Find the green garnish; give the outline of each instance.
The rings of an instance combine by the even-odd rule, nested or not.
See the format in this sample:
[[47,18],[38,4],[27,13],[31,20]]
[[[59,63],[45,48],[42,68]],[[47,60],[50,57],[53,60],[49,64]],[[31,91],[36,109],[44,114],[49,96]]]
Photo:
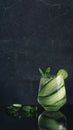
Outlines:
[[64,69],[60,69],[57,73],[57,75],[62,75],[63,77],[63,79],[67,79],[68,76],[68,72]]
[[13,104],[14,107],[22,107],[22,104]]
[[50,69],[51,71],[50,67],[48,67],[45,72],[45,77],[49,76],[50,74]]
[[31,117],[35,115],[37,110],[37,106],[30,106],[19,104],[13,104],[7,107],[6,108],[6,112],[14,117],[22,118],[25,117]]
[[40,71],[41,76],[45,78],[50,77],[50,67],[48,67],[44,73],[40,67],[39,69],[39,73]]
[[37,111],[37,107],[35,106],[23,106],[23,110],[26,112],[31,112],[32,113]]
[[42,77],[44,77],[44,74],[41,68],[39,68],[39,71]]

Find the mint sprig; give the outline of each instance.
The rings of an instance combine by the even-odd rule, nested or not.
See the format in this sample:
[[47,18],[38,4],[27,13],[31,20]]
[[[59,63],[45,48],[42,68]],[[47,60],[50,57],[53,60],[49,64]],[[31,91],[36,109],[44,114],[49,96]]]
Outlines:
[[40,67],[39,70],[39,71],[42,77],[44,77],[44,73]]
[[44,73],[40,67],[39,70],[39,71],[42,77],[47,77],[45,78],[50,77],[50,70],[51,70],[49,66]]

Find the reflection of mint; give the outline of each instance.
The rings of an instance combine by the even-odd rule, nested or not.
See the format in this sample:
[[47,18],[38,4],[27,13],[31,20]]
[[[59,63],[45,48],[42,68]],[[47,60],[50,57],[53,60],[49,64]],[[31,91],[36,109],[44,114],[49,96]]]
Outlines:
[[46,78],[50,76],[49,72],[50,74],[50,67],[48,67],[44,73],[40,67],[39,70],[39,71],[42,77],[46,77]]

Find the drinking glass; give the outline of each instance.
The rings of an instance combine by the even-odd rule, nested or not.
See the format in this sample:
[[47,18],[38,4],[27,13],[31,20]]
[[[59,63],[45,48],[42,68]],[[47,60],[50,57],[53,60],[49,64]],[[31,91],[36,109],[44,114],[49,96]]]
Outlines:
[[38,102],[45,110],[52,111],[56,111],[60,109],[66,102],[67,100],[66,95],[66,91],[64,79],[62,75],[57,75],[59,76],[54,76],[51,78],[46,78],[42,77],[40,80],[39,88],[38,93],[38,97],[37,98]]

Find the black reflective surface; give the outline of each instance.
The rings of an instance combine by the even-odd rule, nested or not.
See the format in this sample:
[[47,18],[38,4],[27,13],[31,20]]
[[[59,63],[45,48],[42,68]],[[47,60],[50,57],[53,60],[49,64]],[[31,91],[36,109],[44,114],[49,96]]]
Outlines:
[[60,111],[54,112],[49,112],[45,111],[39,106],[38,105],[38,109],[34,115],[32,116],[27,117],[27,116],[21,118],[17,117],[15,117],[7,113],[4,108],[1,108],[0,111],[0,129],[3,130],[14,130],[12,129],[17,130],[15,129],[20,130],[20,129],[23,130],[21,129],[32,130],[73,130],[73,106],[72,106],[67,105],[63,107]]

